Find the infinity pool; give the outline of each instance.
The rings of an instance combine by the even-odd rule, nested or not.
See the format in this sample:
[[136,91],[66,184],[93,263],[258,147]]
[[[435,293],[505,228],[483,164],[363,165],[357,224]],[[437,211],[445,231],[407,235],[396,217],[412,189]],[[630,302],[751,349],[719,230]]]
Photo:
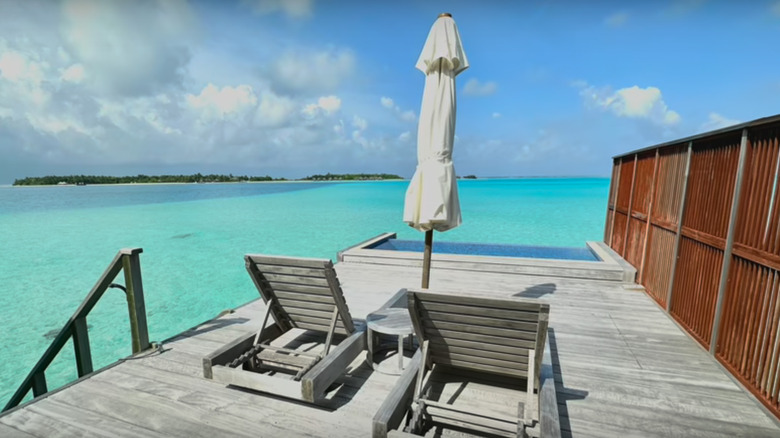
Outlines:
[[[564,260],[593,261],[601,261],[592,250],[586,247],[560,247],[495,244],[448,242],[433,242],[433,251],[437,253],[493,256],[527,258],[555,259]],[[367,249],[419,252],[424,251],[424,241],[412,240],[385,239],[367,247]]]

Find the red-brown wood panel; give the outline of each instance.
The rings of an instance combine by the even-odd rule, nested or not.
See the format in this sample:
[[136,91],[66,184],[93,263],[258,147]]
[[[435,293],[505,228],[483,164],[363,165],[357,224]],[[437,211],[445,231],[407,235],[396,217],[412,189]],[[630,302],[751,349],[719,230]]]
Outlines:
[[659,167],[656,188],[654,195],[654,203],[652,215],[654,221],[666,223],[676,228],[679,217],[679,211],[682,199],[682,191],[685,180],[685,167],[687,159],[687,146],[683,145],[673,147],[665,148],[660,151],[659,160]]
[[734,237],[734,250],[724,300],[716,351],[716,357],[776,415],[780,416],[780,296],[780,219],[780,188],[778,184],[780,169],[780,126],[776,124],[750,130],[745,167]]
[[683,220],[683,226],[709,235],[725,239],[728,229],[737,168],[739,157],[740,135],[732,135],[711,139],[700,140],[694,143],[686,201],[686,208]]
[[670,312],[689,332],[693,337],[705,347],[709,346],[712,330],[715,305],[718,289],[724,252],[690,238],[682,237],[680,245],[679,259],[675,276]]
[[660,304],[665,307],[666,306],[669,283],[673,264],[675,233],[659,227],[651,226],[648,238],[648,251],[644,269],[643,283],[648,294]]
[[625,232],[627,224],[627,216],[624,214],[616,211],[614,221],[614,228],[612,237],[611,248],[619,254],[622,254],[624,247],[624,240]]
[[780,195],[778,186],[780,158],[778,140],[779,136],[778,127],[770,127],[751,134],[748,150],[735,236],[735,242],[740,243],[767,254],[780,255]]
[[626,249],[624,258],[631,264],[638,269],[639,269],[641,262],[642,252],[644,248],[644,241],[646,230],[646,221],[631,217],[629,221],[629,227],[626,245]]
[[776,415],[780,416],[780,332],[780,275],[778,271],[735,256],[731,265],[729,281],[723,304],[724,311],[721,322],[716,353],[718,359]]
[[634,193],[631,207],[632,211],[644,215],[648,215],[651,198],[653,178],[655,163],[655,150],[639,155],[637,162],[634,189]]
[[620,169],[619,183],[616,204],[617,211],[627,212],[630,200],[634,169],[634,156],[629,156],[627,157],[623,157]]

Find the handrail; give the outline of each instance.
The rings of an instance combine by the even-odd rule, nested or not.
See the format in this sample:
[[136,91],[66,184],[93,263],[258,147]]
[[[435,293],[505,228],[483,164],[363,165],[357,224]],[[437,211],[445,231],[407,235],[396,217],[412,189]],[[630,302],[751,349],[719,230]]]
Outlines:
[[6,411],[20,404],[32,388],[34,398],[38,397],[48,392],[45,375],[45,371],[59,353],[69,338],[73,338],[78,376],[82,377],[94,371],[93,367],[87,327],[87,316],[113,282],[120,271],[124,271],[125,283],[125,292],[127,297],[132,339],[132,348],[133,354],[149,349],[151,346],[149,342],[142,282],[139,255],[142,251],[141,247],[120,250],[81,304],[58,334],[13,395],[2,411]]

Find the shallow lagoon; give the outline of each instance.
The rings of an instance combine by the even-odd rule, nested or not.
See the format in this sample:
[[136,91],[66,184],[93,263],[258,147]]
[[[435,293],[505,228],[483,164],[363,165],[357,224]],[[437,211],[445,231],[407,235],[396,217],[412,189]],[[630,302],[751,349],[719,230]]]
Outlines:
[[[121,247],[142,247],[141,261],[151,340],[164,339],[258,296],[244,269],[243,254],[252,252],[335,258],[338,251],[383,232],[398,232],[398,239],[420,239],[424,236],[401,222],[406,181],[383,182],[214,184],[60,187],[0,187],[0,315],[4,340],[0,348],[0,401],[3,405]],[[439,241],[583,247],[585,240],[602,240],[609,179],[538,179],[460,180],[459,185],[464,224],[459,228],[435,236]],[[118,289],[110,289],[89,317],[90,339],[96,369],[131,353],[125,296]],[[50,390],[75,376],[72,348],[69,344],[47,374]]]

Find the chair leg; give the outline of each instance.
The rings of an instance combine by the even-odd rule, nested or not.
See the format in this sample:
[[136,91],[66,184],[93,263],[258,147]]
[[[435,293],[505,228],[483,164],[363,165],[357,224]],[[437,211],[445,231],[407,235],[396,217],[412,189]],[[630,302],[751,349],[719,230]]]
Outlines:
[[400,374],[403,370],[403,358],[404,360],[403,348],[404,336],[399,334],[398,339],[398,371]]
[[375,369],[373,358],[374,350],[373,345],[374,341],[373,337],[373,331],[369,328],[367,328],[366,333],[366,342],[367,348],[366,359],[369,366],[373,369]]
[[417,404],[413,412],[412,418],[410,422],[408,433],[415,434],[419,432],[422,428],[423,412],[425,408],[424,400],[420,399]]
[[525,418],[526,418],[526,406],[524,402],[519,402],[518,407],[517,438],[528,438],[528,434],[526,428],[527,426]]

